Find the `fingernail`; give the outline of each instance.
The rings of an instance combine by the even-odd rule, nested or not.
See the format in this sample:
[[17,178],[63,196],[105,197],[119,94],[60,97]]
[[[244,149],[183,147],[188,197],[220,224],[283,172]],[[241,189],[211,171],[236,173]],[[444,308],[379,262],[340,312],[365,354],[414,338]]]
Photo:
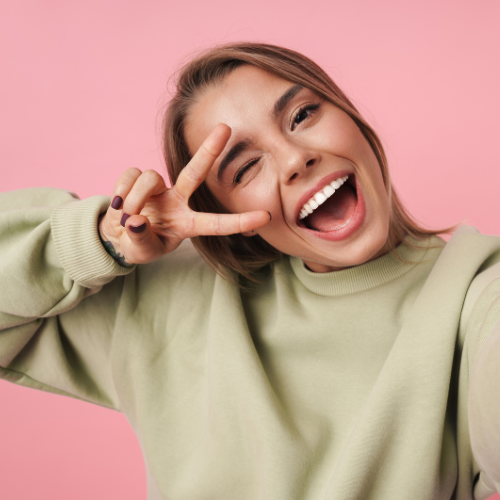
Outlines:
[[272,216],[270,212],[268,210],[267,213],[268,211],[270,218],[270,222],[272,220]]
[[145,222],[137,226],[131,225],[129,227],[130,230],[135,233],[140,233],[144,231],[146,227],[146,223]]
[[115,196],[113,200],[112,199],[111,207],[116,210],[120,209],[121,206],[123,202],[123,199],[119,196]]
[[125,227],[125,223],[126,221],[130,216],[129,214],[123,213],[122,217],[121,218],[120,224],[124,227]]

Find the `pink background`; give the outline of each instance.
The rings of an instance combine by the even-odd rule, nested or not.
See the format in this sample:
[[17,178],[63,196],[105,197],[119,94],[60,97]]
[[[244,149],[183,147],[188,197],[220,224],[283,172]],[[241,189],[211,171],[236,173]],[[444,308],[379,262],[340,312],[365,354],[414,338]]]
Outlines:
[[[239,40],[261,41],[283,45],[305,53],[325,68],[356,103],[381,136],[387,148],[395,183],[412,214],[433,228],[466,221],[486,233],[500,234],[499,206],[500,160],[500,2],[496,0],[467,1],[333,0],[298,2],[291,0],[255,0],[247,2],[221,0],[81,1],[3,1],[0,11],[0,191],[35,186],[53,186],[75,191],[82,197],[110,193],[117,178],[126,167],[154,168],[164,174],[157,134],[157,112],[168,97],[165,86],[169,75],[195,51],[217,43]],[[70,399],[19,388],[2,382],[0,386],[0,499],[140,499],[146,497],[144,467],[136,439],[122,415]]]

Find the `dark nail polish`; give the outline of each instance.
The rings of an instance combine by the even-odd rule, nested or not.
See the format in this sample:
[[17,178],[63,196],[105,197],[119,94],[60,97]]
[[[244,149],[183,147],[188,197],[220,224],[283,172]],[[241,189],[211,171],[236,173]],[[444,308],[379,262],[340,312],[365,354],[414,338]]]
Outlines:
[[146,227],[146,223],[145,222],[137,226],[131,225],[129,227],[130,230],[135,233],[140,233],[144,231]]
[[123,202],[123,199],[119,196],[115,196],[113,200],[112,199],[111,207],[116,210],[120,209],[121,206]]
[[123,213],[122,217],[121,218],[120,224],[124,227],[125,227],[125,223],[126,221],[130,216],[129,214]]
[[270,222],[272,220],[272,216],[270,212],[268,210],[267,212],[269,213],[270,217]]

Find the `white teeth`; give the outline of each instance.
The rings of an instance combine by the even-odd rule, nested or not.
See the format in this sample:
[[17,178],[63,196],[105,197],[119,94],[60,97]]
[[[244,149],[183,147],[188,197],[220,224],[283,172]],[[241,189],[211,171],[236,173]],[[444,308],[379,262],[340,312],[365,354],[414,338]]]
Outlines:
[[328,185],[323,188],[323,192],[328,199],[333,193],[334,195],[335,190],[331,185]]
[[319,192],[314,195],[314,200],[320,205],[326,201],[328,199],[326,195],[321,192]]
[[328,198],[332,196],[339,187],[342,186],[349,176],[347,175],[333,181],[327,185],[321,190],[314,194],[303,206],[299,214],[299,219],[303,219],[313,212],[320,205],[324,203]]
[[317,208],[318,208],[319,204],[316,202],[314,198],[311,198],[308,203],[310,207],[314,210]]

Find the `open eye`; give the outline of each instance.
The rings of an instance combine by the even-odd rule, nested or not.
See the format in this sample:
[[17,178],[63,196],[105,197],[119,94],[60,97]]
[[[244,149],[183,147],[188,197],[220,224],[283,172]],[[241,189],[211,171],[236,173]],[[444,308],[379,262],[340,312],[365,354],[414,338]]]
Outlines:
[[292,130],[294,130],[296,126],[308,118],[320,107],[320,103],[315,104],[309,104],[301,107],[295,115],[293,119],[292,126]]

